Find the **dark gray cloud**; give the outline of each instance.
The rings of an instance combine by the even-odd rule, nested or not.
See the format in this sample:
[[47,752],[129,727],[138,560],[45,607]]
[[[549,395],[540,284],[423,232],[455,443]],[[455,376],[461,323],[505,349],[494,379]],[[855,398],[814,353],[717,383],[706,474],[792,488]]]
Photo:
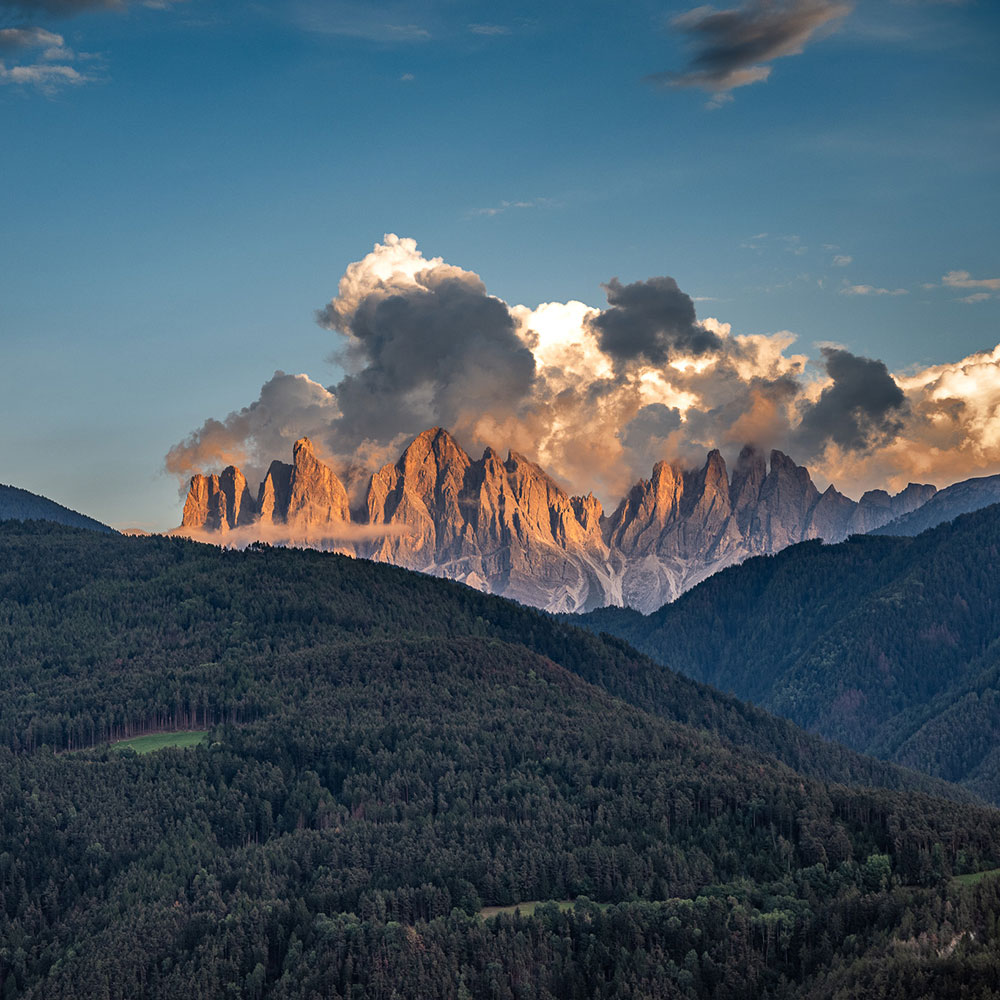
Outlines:
[[894,380],[883,362],[855,355],[843,349],[824,347],[822,351],[827,371],[834,383],[823,390],[818,400],[804,409],[794,442],[801,456],[810,457],[822,451],[827,442],[833,442],[846,451],[864,453],[885,444],[901,432],[908,407],[904,393]]
[[697,86],[718,94],[727,92],[737,87],[766,80],[771,70],[769,63],[778,58],[800,53],[811,37],[822,27],[848,14],[854,5],[844,0],[748,0],[742,6],[725,10],[716,10],[709,6],[701,6],[677,17],[671,23],[672,29],[688,37],[692,53],[687,67],[681,72],[664,72],[649,77],[650,82],[670,86]]
[[718,348],[720,341],[717,335],[698,324],[692,298],[679,289],[674,278],[663,276],[624,285],[615,277],[605,287],[609,307],[594,317],[591,322],[602,350],[619,363],[642,360],[658,366],[679,355],[700,355]]
[[361,297],[346,314],[338,300],[319,313],[320,323],[350,335],[352,341],[340,359],[352,371],[334,388],[342,414],[335,428],[338,450],[368,438],[386,442],[398,434],[435,423],[455,428],[481,413],[509,413],[531,395],[536,365],[531,351],[516,337],[514,317],[504,302],[488,295],[480,278],[467,272],[445,268],[425,270],[414,284],[380,285]]
[[13,11],[28,15],[48,14],[59,17],[69,17],[87,10],[96,9],[112,9],[126,7],[126,0],[0,0],[0,11]]

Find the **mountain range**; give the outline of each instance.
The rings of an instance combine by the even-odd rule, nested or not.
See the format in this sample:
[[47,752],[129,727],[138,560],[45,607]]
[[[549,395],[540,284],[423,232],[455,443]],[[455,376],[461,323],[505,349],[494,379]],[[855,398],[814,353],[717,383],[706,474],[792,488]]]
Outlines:
[[511,451],[505,458],[489,447],[478,460],[471,458],[445,429],[433,428],[418,435],[394,464],[387,464],[371,476],[362,505],[352,511],[343,482],[318,458],[308,437],[295,442],[291,464],[275,460],[254,494],[241,470],[231,465],[219,474],[193,476],[184,509],[180,533],[234,540],[255,538],[332,549],[460,581],[479,589],[551,611],[577,613],[613,604],[649,613],[724,567],[811,538],[835,543],[851,535],[872,531],[922,508],[937,492],[933,485],[911,484],[893,497],[883,490],[868,491],[856,503],[831,486],[820,494],[807,470],[778,450],[767,455],[751,445],[743,447],[731,475],[721,454],[713,450],[700,470],[659,461],[648,478],[638,481],[609,516],[594,495],[572,496],[538,465]]

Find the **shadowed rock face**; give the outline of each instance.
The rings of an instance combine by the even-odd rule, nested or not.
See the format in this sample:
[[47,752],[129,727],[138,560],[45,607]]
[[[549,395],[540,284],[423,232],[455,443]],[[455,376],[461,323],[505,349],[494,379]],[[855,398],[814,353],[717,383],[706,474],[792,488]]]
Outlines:
[[449,578],[552,611],[583,611],[610,604],[623,604],[648,612],[671,600],[716,571],[752,555],[771,553],[808,538],[840,541],[850,533],[869,531],[917,508],[935,494],[934,486],[911,485],[895,497],[873,490],[856,503],[830,487],[820,496],[807,470],[776,450],[769,457],[750,445],[742,450],[731,478],[719,451],[710,452],[702,469],[691,470],[660,461],[649,479],[637,482],[609,517],[594,496],[572,497],[540,467],[514,452],[503,457],[491,448],[474,461],[442,427],[420,433],[397,460],[372,475],[365,499],[364,540],[343,541],[351,518],[346,491],[334,472],[317,458],[308,438],[294,445],[293,464],[272,462],[254,503],[242,475],[231,466],[219,476],[194,476],[184,510],[183,528],[222,533],[237,527],[283,528],[290,541],[331,548]]

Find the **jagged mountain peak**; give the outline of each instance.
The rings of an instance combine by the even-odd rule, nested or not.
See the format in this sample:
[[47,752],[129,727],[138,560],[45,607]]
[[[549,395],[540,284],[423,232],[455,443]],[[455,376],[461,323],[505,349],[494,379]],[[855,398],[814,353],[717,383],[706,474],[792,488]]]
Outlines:
[[[609,517],[593,494],[573,496],[542,467],[521,453],[487,447],[478,461],[471,458],[446,428],[432,427],[415,436],[395,462],[385,465],[370,477],[364,508],[355,516],[367,524],[372,540],[355,545],[356,554],[447,577],[552,610],[570,611],[623,603],[645,611],[654,610],[715,571],[754,554],[774,552],[809,537],[837,541],[856,531],[867,531],[920,506],[935,490],[915,483],[894,497],[881,490],[871,490],[857,503],[830,486],[820,495],[807,469],[776,448],[767,456],[757,444],[744,445],[730,474],[720,449],[712,449],[698,468],[663,460],[632,486]],[[220,533],[255,524],[285,526],[291,537],[318,538],[351,521],[346,492],[332,469],[318,458],[311,439],[302,436],[292,447],[292,464],[273,460],[254,500],[243,475],[232,465],[218,475],[194,475],[184,511],[184,526]]]

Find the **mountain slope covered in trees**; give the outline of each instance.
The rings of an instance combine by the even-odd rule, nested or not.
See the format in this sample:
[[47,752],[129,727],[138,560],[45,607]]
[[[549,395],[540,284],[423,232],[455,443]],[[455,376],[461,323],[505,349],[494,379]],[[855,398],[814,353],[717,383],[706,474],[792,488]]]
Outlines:
[[57,503],[47,498],[17,487],[0,484],[0,520],[40,520],[107,533],[113,533],[113,529],[99,521]]
[[1000,505],[966,515],[914,538],[857,536],[833,547],[809,542],[728,570],[647,617],[623,609],[607,609],[574,619],[592,629],[614,633],[670,667],[759,704],[829,738],[962,784],[993,801],[1000,801],[1000,573]]
[[[887,976],[913,996],[989,996],[1000,969],[997,947],[998,886],[988,878],[962,890],[950,878],[1000,863],[1000,813],[961,796],[930,796],[931,780],[827,746],[760,712],[673,675],[624,646],[453,584],[333,555],[266,548],[230,553],[176,539],[111,537],[36,525],[0,525],[0,681],[4,686],[0,764],[0,989],[5,997],[581,997],[724,997],[874,995]],[[154,727],[210,727],[207,744],[141,756],[90,743]],[[482,920],[479,907],[530,899],[576,899],[574,907]],[[601,680],[662,714],[656,716],[589,682]]]

